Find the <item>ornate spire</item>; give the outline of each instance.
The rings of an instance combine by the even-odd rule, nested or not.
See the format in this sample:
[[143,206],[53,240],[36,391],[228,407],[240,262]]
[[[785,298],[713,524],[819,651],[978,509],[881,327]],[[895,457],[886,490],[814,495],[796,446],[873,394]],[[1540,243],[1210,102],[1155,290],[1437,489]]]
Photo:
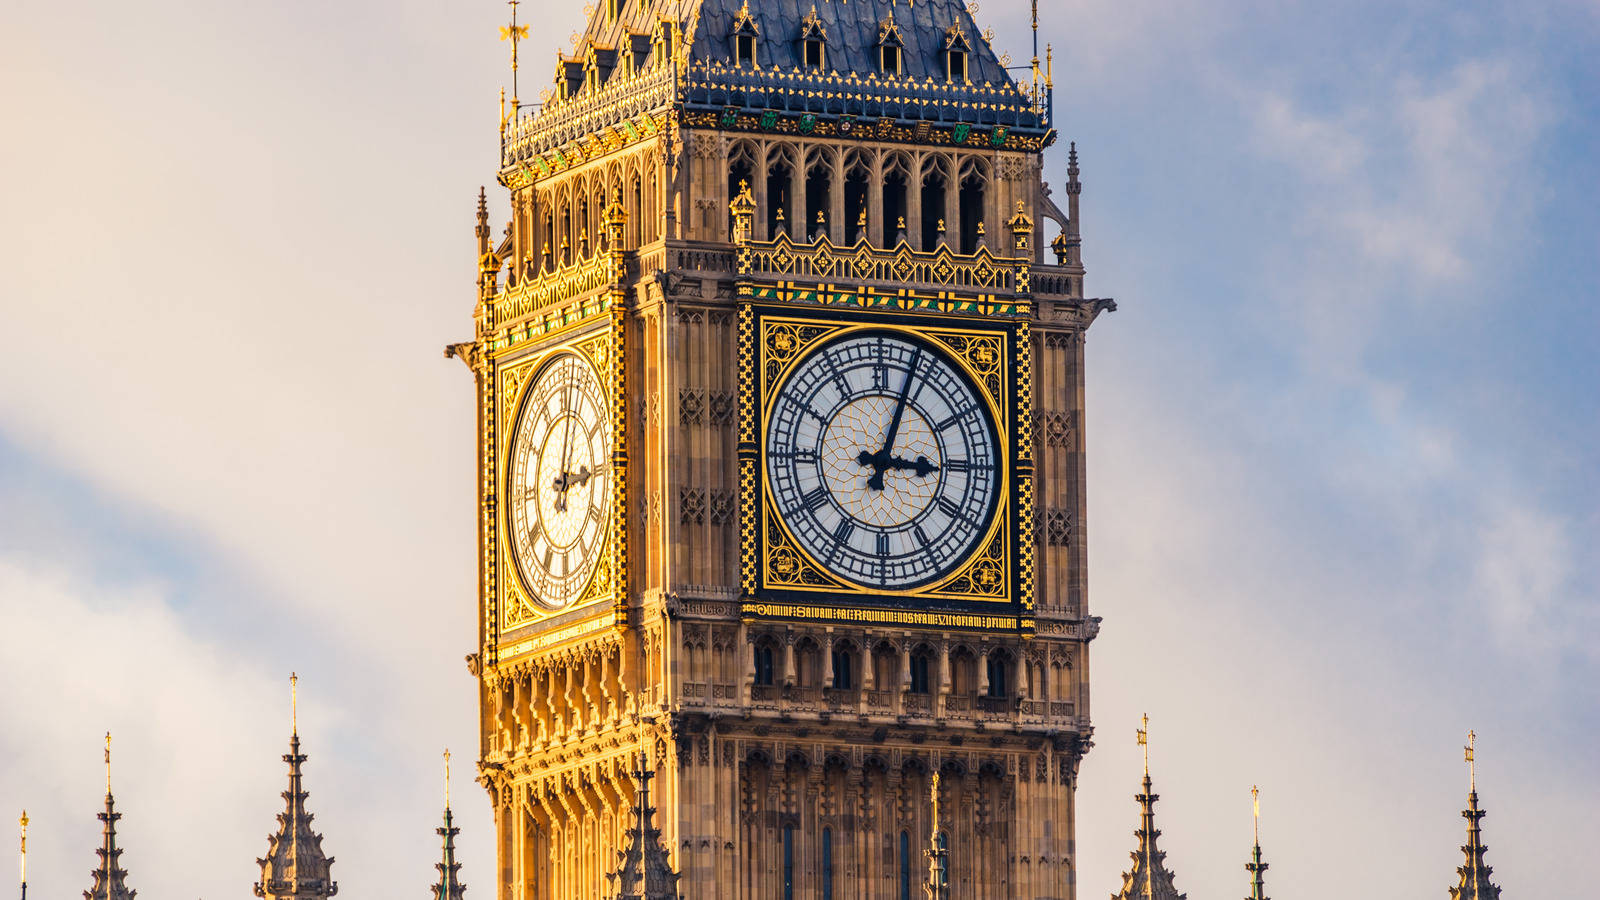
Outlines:
[[1469,739],[1465,749],[1465,760],[1469,766],[1469,785],[1468,808],[1461,813],[1468,820],[1468,843],[1460,847],[1465,857],[1465,863],[1457,869],[1460,878],[1459,885],[1450,889],[1451,900],[1499,900],[1500,888],[1489,879],[1493,869],[1485,863],[1486,846],[1482,843],[1480,821],[1487,813],[1479,807],[1475,784],[1475,733],[1469,730]]
[[110,777],[111,747],[111,736],[109,731],[105,737],[106,786],[105,811],[97,815],[103,826],[102,846],[97,851],[99,864],[93,872],[93,886],[84,893],[85,900],[133,900],[137,892],[127,888],[125,879],[128,873],[120,867],[119,860],[123,851],[116,846],[116,823],[122,816],[115,811]]
[[23,810],[19,821],[20,825],[20,872],[21,900],[26,900],[26,890],[27,886],[26,873],[26,839],[29,820],[25,810]]
[[1259,843],[1259,817],[1260,811],[1258,787],[1252,785],[1253,811],[1255,823],[1252,861],[1245,864],[1245,869],[1252,874],[1252,890],[1250,896],[1245,900],[1269,900],[1264,893],[1263,874],[1268,867],[1262,860],[1261,847]]
[[655,810],[649,801],[648,781],[656,775],[646,765],[645,755],[641,750],[639,758],[639,769],[634,773],[638,786],[635,824],[629,829],[627,850],[619,852],[618,869],[607,876],[614,886],[617,900],[678,900],[676,885],[679,875],[672,870],[667,854],[660,842],[660,830],[652,825]]
[[1133,862],[1132,868],[1123,875],[1122,889],[1112,896],[1113,900],[1186,900],[1186,895],[1177,891],[1173,881],[1174,875],[1164,867],[1164,852],[1159,850],[1157,840],[1161,833],[1155,826],[1153,807],[1160,796],[1154,793],[1148,765],[1148,715],[1142,718],[1143,726],[1137,732],[1139,745],[1144,748],[1144,764],[1143,791],[1134,797],[1141,807],[1141,825],[1135,833],[1139,845],[1130,855]]
[[929,880],[925,887],[925,892],[929,900],[950,900],[950,891],[948,877],[948,852],[945,837],[940,831],[939,814],[939,789],[940,775],[936,772],[931,778],[932,830],[930,837],[930,847],[927,852],[930,867]]
[[286,810],[278,815],[279,830],[269,837],[269,857],[256,860],[261,869],[261,880],[254,885],[254,895],[267,900],[324,900],[335,895],[338,889],[330,874],[333,858],[324,855],[321,845],[322,836],[311,831],[312,814],[306,811],[305,802],[308,794],[303,788],[301,767],[308,757],[301,753],[297,728],[297,676],[291,674],[292,730],[290,752],[281,758],[290,765],[289,789],[282,793],[286,803]]
[[450,753],[447,748],[444,752],[445,770],[445,804],[442,827],[435,830],[442,837],[442,854],[441,861],[435,865],[440,875],[440,881],[433,886],[434,900],[462,900],[465,885],[458,880],[460,865],[455,858],[454,839],[460,829],[453,826],[450,804],[450,771],[449,767]]

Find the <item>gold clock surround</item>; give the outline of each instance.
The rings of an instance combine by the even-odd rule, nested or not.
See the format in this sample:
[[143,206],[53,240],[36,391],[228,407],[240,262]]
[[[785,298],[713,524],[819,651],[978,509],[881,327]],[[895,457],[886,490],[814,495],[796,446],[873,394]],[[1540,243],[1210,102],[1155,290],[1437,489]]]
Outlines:
[[[503,496],[498,504],[498,584],[501,588],[499,626],[503,633],[556,616],[565,616],[582,611],[592,612],[597,604],[615,601],[619,593],[618,545],[621,541],[618,506],[625,494],[626,469],[613,463],[611,509],[588,581],[576,600],[563,607],[551,610],[534,600],[517,563],[511,540],[511,502]],[[609,328],[597,334],[586,334],[497,366],[498,417],[502,424],[496,459],[496,494],[502,496],[511,485],[510,469],[518,413],[539,372],[560,354],[575,354],[596,372],[609,405],[614,406],[616,370],[621,358],[613,345],[618,334]],[[612,407],[604,410],[610,445],[615,449],[623,436]]]
[[[1031,622],[1031,600],[1021,589],[1033,579],[1018,566],[1018,522],[1031,518],[1031,448],[1019,449],[1018,443],[1031,440],[1031,428],[1022,428],[1014,406],[1031,376],[1010,323],[936,324],[907,319],[892,321],[875,317],[855,319],[794,315],[792,310],[748,308],[741,313],[741,367],[753,376],[742,380],[740,389],[750,395],[741,405],[740,444],[759,450],[741,463],[741,490],[746,508],[740,520],[746,615],[861,620],[861,606],[893,607],[879,611],[873,620],[922,622],[936,609],[971,611],[978,615],[956,617],[956,627],[1024,627]],[[864,587],[829,572],[802,548],[776,511],[766,469],[764,436],[770,423],[775,395],[798,363],[821,343],[865,331],[892,333],[938,347],[978,389],[999,434],[997,482],[1002,486],[987,530],[966,558],[947,575],[928,584],[904,590]],[[1015,495],[1005,485],[1017,484]]]

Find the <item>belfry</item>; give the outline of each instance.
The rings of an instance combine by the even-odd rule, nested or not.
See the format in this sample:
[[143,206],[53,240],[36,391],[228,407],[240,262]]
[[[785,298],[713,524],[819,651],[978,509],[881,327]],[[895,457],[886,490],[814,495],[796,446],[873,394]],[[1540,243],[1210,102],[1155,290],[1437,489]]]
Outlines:
[[[1084,332],[1114,302],[1084,296],[1077,149],[1067,155],[1064,210],[1052,198],[1044,151],[1057,143],[1049,47],[1021,67],[998,54],[964,2],[883,0],[599,0],[535,105],[513,94],[501,117],[499,182],[508,192],[511,219],[500,238],[480,192],[477,221],[478,290],[471,338],[447,349],[471,368],[477,385],[480,647],[468,661],[481,686],[481,776],[496,810],[497,896],[503,900],[669,894],[749,898],[1076,896],[1074,789],[1090,733],[1088,649],[1099,623],[1089,612],[1085,563]],[[503,31],[515,68],[527,28],[514,18]]]

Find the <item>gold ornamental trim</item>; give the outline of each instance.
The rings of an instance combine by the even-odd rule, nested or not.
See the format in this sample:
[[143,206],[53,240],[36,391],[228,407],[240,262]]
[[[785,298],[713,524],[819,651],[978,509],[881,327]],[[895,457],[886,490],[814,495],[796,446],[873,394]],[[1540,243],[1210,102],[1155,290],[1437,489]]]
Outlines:
[[[558,610],[547,610],[534,601],[515,561],[509,541],[509,503],[496,503],[496,580],[499,590],[500,633],[504,633],[614,599],[618,592],[617,563],[613,547],[618,538],[615,528],[609,528],[581,595],[571,604]],[[611,331],[589,333],[562,344],[550,346],[499,368],[497,394],[503,427],[499,429],[495,463],[497,497],[509,482],[509,455],[517,420],[524,398],[532,386],[533,376],[560,355],[576,355],[587,363],[609,392],[612,386],[610,376],[616,356]],[[615,485],[625,480],[626,471],[614,471],[612,505],[614,509],[619,501]],[[607,415],[607,427],[611,430],[610,443],[615,449],[619,437],[613,416]],[[508,651],[502,648],[496,655],[503,659]]]
[[[887,323],[818,322],[812,319],[771,316],[760,319],[760,339],[755,344],[761,358],[759,384],[760,422],[757,455],[741,461],[741,494],[759,480],[762,513],[759,522],[742,523],[741,553],[758,552],[762,586],[783,590],[869,596],[1008,603],[1015,599],[1011,587],[1012,548],[1016,543],[1011,523],[1010,490],[1012,433],[1005,375],[1009,335],[991,330],[937,326],[910,327]],[[866,587],[833,574],[801,547],[774,508],[772,489],[764,467],[765,441],[777,392],[801,359],[822,343],[863,331],[895,333],[941,347],[977,386],[995,424],[1001,452],[997,453],[999,497],[988,529],[971,554],[946,577],[914,589],[898,590]],[[742,569],[749,574],[754,567],[743,562]],[[746,594],[753,593],[754,584],[746,584]]]

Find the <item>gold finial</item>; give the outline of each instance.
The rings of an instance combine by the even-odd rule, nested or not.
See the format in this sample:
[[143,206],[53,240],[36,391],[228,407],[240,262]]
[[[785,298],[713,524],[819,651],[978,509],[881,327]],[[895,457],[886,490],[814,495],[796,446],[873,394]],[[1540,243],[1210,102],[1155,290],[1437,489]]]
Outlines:
[[932,775],[930,795],[931,793],[932,815],[933,831],[936,836],[939,829],[939,794],[940,774],[936,772]]
[[819,210],[817,214],[816,219],[817,224],[825,224],[825,215],[823,211]]
[[1259,790],[1258,786],[1253,785],[1251,790],[1253,801],[1254,831],[1255,843],[1259,845],[1259,819],[1260,815],[1259,794]]
[[[984,223],[980,220],[976,226],[976,233],[980,238],[986,234]],[[942,227],[942,219],[941,222],[941,231]]]
[[1053,46],[1047,43],[1046,64],[1046,85],[1047,89],[1053,89]]
[[517,24],[517,7],[522,0],[508,0],[508,5],[512,8],[510,26],[500,26],[500,40],[510,42],[511,48],[511,54],[510,58],[513,77],[513,114],[519,109],[517,83],[518,61],[518,44],[521,39],[527,39],[529,32],[529,26]]
[[505,91],[503,85],[499,90],[499,113],[500,129],[503,136],[506,128],[507,122],[505,100]]
[[1149,776],[1148,725],[1148,714],[1142,715],[1142,726],[1137,731],[1137,741],[1138,745],[1144,748],[1144,775]]
[[444,766],[444,784],[445,806],[447,810],[450,808],[450,762],[451,754],[447,747],[443,752]]
[[858,227],[865,227],[867,224],[867,213],[864,207],[859,214],[857,223]]
[[292,671],[290,680],[291,684],[291,714],[292,734],[297,735],[297,674]]
[[26,838],[29,819],[24,808],[20,818],[20,881],[23,887],[25,897],[26,881]]
[[111,790],[111,733],[108,731],[105,735],[104,741],[105,745],[104,756],[106,771],[106,790],[109,797]]
[[906,229],[906,223],[904,215],[898,217],[897,228],[902,231]]
[[1464,748],[1464,757],[1469,766],[1469,782],[1470,790],[1475,794],[1475,732],[1469,729],[1468,741]]

